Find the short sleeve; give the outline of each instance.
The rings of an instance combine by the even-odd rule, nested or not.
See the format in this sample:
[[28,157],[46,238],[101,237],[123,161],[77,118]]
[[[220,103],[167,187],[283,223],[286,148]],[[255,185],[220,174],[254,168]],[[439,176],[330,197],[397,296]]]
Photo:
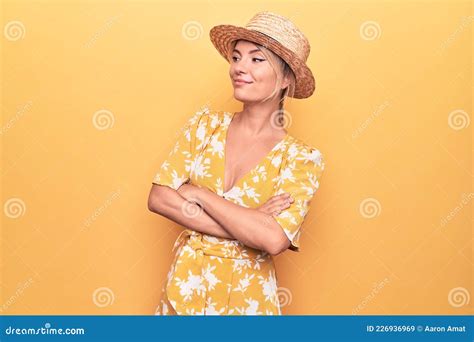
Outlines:
[[194,163],[196,148],[200,145],[199,141],[205,138],[206,127],[209,114],[209,108],[203,107],[188,118],[187,122],[178,133],[177,139],[173,147],[157,172],[154,177],[152,183],[159,185],[164,185],[176,190],[183,184],[189,181]]
[[320,180],[325,166],[323,157],[319,150],[311,147],[305,147],[293,156],[288,157],[286,165],[282,167],[275,194],[288,193],[294,198],[294,202],[286,209],[282,210],[279,215],[274,216],[275,220],[279,223],[287,237],[291,242],[289,249],[299,253],[300,250],[299,239],[301,232],[301,226],[309,210],[313,198],[320,185]]

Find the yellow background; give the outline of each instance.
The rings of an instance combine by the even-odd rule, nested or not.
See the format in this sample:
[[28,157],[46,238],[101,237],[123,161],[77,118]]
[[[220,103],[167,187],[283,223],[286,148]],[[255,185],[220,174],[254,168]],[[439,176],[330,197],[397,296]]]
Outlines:
[[[219,110],[239,111],[242,104],[233,99],[227,63],[217,52],[207,36],[211,27],[220,24],[244,25],[257,11],[270,10],[289,17],[306,33],[312,48],[308,63],[316,78],[317,90],[310,99],[290,101],[286,108],[292,116],[291,134],[320,149],[326,160],[325,174],[303,228],[301,254],[288,251],[276,257],[283,314],[472,314],[472,123],[472,2],[392,2],[202,1],[95,1],[2,1],[2,172],[1,314],[154,314],[171,260],[171,247],[181,227],[147,210],[147,199],[152,179],[188,117],[206,103]],[[105,121],[94,121],[94,114],[106,109]],[[14,21],[20,22],[19,32],[10,29]]]

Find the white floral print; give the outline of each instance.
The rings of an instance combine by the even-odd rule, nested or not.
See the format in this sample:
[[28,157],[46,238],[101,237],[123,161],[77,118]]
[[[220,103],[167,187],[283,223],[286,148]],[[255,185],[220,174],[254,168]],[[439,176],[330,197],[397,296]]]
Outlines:
[[[167,158],[163,163],[153,179],[152,183],[169,187],[176,190],[186,182],[207,188],[225,199],[243,207],[256,208],[273,196],[282,193],[290,193],[295,200],[290,206],[274,218],[279,224],[291,243],[289,249],[298,252],[300,248],[301,227],[313,198],[320,185],[320,181],[325,165],[321,152],[288,134],[251,170],[234,184],[232,188],[225,192],[223,182],[226,134],[234,113],[213,110],[205,106],[192,115],[188,120]],[[165,283],[162,289],[162,297],[155,314],[166,315],[176,314],[183,315],[281,315],[277,291],[277,280],[273,258],[266,252],[246,246],[239,241],[221,238],[199,233],[186,228],[177,239],[173,251],[177,249]]]

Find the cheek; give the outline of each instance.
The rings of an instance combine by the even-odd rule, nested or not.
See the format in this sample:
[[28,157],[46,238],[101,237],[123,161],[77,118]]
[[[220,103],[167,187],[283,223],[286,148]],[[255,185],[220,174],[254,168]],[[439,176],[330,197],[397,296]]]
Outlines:
[[276,77],[271,69],[270,71],[267,70],[259,70],[259,72],[255,74],[255,78],[257,82],[257,85],[262,91],[271,93],[274,89],[276,80]]
[[270,66],[266,64],[267,65],[263,65],[260,67],[255,69],[253,73],[254,75],[257,80],[263,83],[268,83],[273,84],[276,80],[276,76],[273,70]]

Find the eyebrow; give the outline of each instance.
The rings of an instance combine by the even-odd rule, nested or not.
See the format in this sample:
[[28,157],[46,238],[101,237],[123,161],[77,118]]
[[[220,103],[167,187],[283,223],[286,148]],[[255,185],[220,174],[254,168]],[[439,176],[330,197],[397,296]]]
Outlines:
[[[257,52],[261,52],[261,50],[259,49],[255,49],[250,51],[249,50],[249,54]],[[233,52],[238,52],[240,55],[241,53],[238,49],[234,49]]]

